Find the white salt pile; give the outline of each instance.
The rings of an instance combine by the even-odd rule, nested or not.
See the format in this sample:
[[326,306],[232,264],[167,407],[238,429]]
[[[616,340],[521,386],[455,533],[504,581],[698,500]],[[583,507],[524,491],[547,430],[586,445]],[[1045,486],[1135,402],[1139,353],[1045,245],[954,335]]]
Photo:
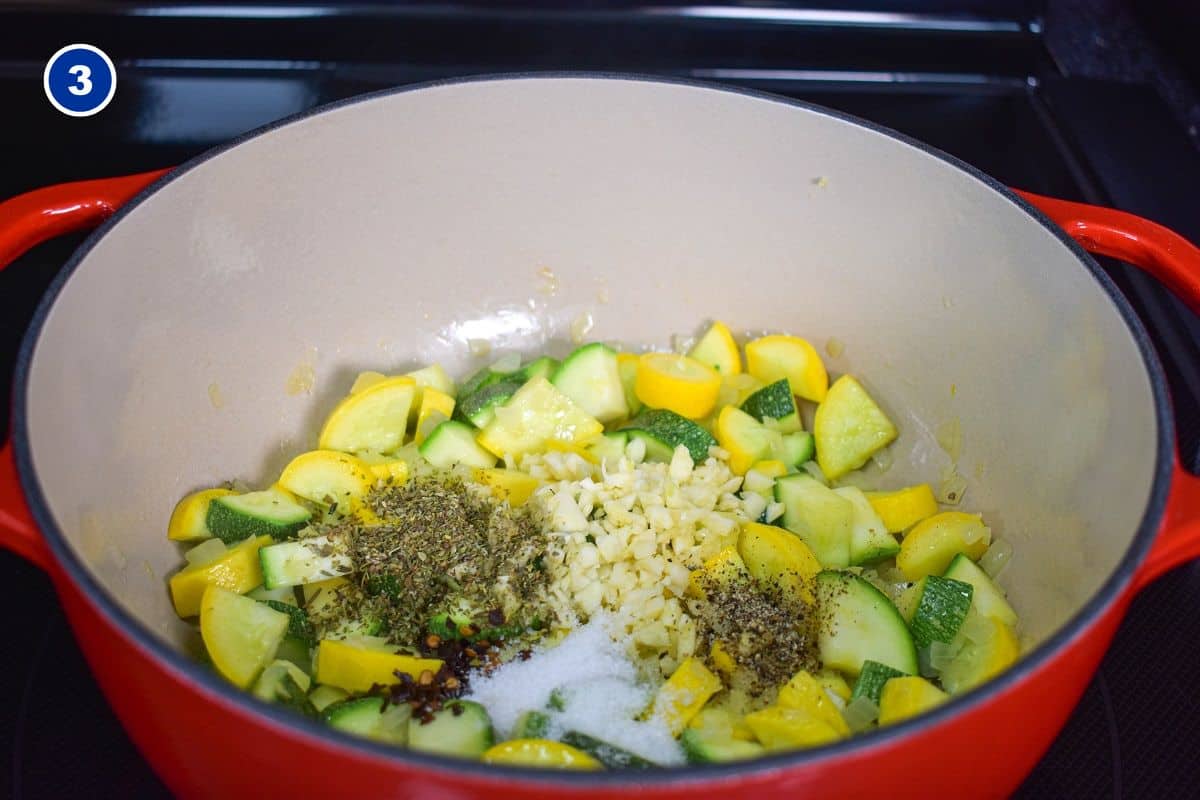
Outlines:
[[[652,690],[638,681],[636,669],[626,656],[624,646],[613,641],[609,631],[611,620],[608,616],[595,616],[586,624],[572,631],[556,647],[536,649],[527,661],[515,660],[499,667],[489,675],[472,677],[469,697],[487,708],[498,734],[507,738],[521,713],[531,710],[546,712],[551,721],[549,737],[556,738],[569,731],[583,733],[629,751],[660,765],[682,764],[684,760],[681,749],[662,720],[635,720],[652,699]],[[559,690],[565,705],[561,712],[548,709],[551,692]]]

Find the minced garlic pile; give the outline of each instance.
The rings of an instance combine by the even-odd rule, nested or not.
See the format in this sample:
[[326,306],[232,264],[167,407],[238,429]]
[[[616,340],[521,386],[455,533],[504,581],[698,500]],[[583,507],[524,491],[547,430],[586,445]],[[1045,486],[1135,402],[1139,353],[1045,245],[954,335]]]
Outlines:
[[690,572],[725,547],[736,544],[740,521],[755,519],[760,511],[735,494],[742,482],[719,457],[724,453],[713,447],[706,462],[696,467],[684,446],[678,447],[670,464],[646,462],[643,442],[633,440],[627,445],[624,456],[594,465],[576,453],[554,451],[523,457],[518,468],[544,482],[535,495],[548,512],[549,545],[545,564],[550,573],[550,603],[560,611],[560,619],[587,618],[605,609],[631,638],[633,654],[648,672],[669,675],[681,661],[695,653],[697,625],[686,612],[682,601]]

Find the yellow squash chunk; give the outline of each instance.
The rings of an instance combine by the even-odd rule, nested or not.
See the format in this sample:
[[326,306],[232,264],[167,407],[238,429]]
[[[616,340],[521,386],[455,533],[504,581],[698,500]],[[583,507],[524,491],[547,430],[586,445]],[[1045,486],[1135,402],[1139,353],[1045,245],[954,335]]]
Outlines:
[[811,716],[826,723],[841,736],[849,736],[850,730],[839,710],[826,693],[824,688],[808,671],[800,671],[795,675],[780,689],[776,703],[778,706],[802,710]]
[[411,471],[406,461],[398,459],[393,459],[373,463],[368,465],[370,476],[378,481],[382,481],[394,485],[403,484],[408,478]]
[[364,504],[353,507],[352,514],[362,525],[369,526],[379,526],[384,524],[384,520],[380,517],[370,508]]
[[754,463],[765,459],[772,453],[774,441],[780,437],[746,412],[733,406],[727,406],[721,410],[716,423],[715,434],[719,445],[730,453],[729,462],[730,469],[736,474],[744,475]]
[[667,409],[693,420],[702,418],[712,411],[715,406],[721,385],[721,377],[714,369],[686,356],[668,353],[645,353],[638,361],[635,389],[638,399],[651,408]]
[[963,553],[973,560],[977,560],[986,552],[991,540],[990,530],[983,522],[980,515],[960,512],[942,512],[924,520],[911,529],[901,543],[899,552],[896,557],[896,565],[910,582],[931,574],[942,575],[956,554]]
[[453,381],[439,364],[434,364],[405,374],[405,376],[413,379],[416,383],[416,390],[407,423],[408,427],[415,429],[418,425],[418,418],[420,406],[425,388],[432,388],[452,398],[456,397],[456,387]]
[[766,459],[754,463],[751,468],[770,478],[777,478],[787,474],[788,470],[784,462],[776,459]]
[[681,663],[657,692],[653,706],[653,714],[663,719],[674,736],[678,736],[712,696],[722,688],[721,680],[709,670],[699,658],[689,657]]
[[688,728],[710,732],[724,739],[734,739],[744,741],[756,741],[753,733],[745,723],[743,718],[727,708],[708,706],[701,710],[688,724]]
[[715,669],[727,678],[728,680],[736,669],[737,665],[725,646],[721,641],[714,641],[711,646],[709,652],[709,657]]
[[357,646],[352,642],[339,640],[323,639],[318,643],[315,680],[319,683],[333,685],[351,692],[365,692],[375,684],[388,685],[400,682],[394,673],[398,671],[417,678],[426,670],[436,674],[444,662],[438,659],[430,659],[396,654],[389,649]]
[[213,585],[208,587],[203,594],[200,610],[200,632],[208,654],[217,671],[240,688],[248,688],[271,661],[288,628],[289,616],[255,600]]
[[900,533],[921,521],[937,513],[938,507],[932,488],[927,484],[919,484],[893,491],[869,491],[864,493],[875,511],[883,521],[888,531],[892,533]]
[[725,548],[707,560],[700,569],[691,572],[686,593],[689,597],[703,598],[706,594],[704,588],[706,584],[726,585],[740,577],[750,577],[746,567],[736,547]]
[[879,708],[879,725],[892,724],[930,710],[948,699],[948,695],[925,679],[917,676],[905,676],[889,679],[883,687]]
[[175,541],[195,541],[213,536],[205,524],[210,502],[215,498],[235,494],[231,489],[213,488],[194,492],[186,496],[177,503],[171,515],[168,527],[168,539]]
[[733,375],[721,374],[721,384],[716,405],[718,409],[728,405],[740,406],[749,396],[766,385],[762,380],[746,372]]
[[337,590],[342,586],[349,583],[348,578],[338,576],[321,581],[301,585],[306,610],[312,615],[323,609],[338,598],[339,594]]
[[455,398],[433,387],[427,387],[422,390],[417,421],[415,429],[414,439],[417,444],[422,443],[428,434],[441,422],[451,418],[455,405]]
[[499,457],[515,457],[545,448],[547,442],[554,441],[575,444],[585,444],[603,433],[603,425],[584,411],[542,376],[530,380],[518,390],[506,404],[496,408],[495,415],[476,438],[479,445]]
[[594,464],[598,464],[600,460],[593,451],[587,448],[576,444],[558,441],[559,440],[550,440],[546,442],[546,450],[567,453],[572,453],[579,456],[589,463]]
[[456,387],[454,382],[440,365],[436,363],[405,374],[405,376],[413,379],[419,388],[433,388],[452,397],[456,397]]
[[940,678],[943,685],[950,693],[955,694],[977,686],[994,677],[1015,663],[1020,653],[1019,641],[1012,627],[995,618],[971,612],[955,640],[963,645],[950,664],[941,671]]
[[742,361],[738,347],[728,327],[720,321],[715,321],[709,329],[691,349],[687,355],[713,369],[723,376],[742,373]]
[[747,372],[768,384],[787,378],[793,394],[818,403],[824,401],[829,385],[828,374],[820,355],[808,341],[794,336],[770,335],[749,342],[746,346]]
[[332,503],[355,505],[370,488],[374,482],[370,467],[356,456],[332,450],[317,450],[304,453],[293,459],[283,470],[278,485],[298,496],[326,506]]
[[814,417],[813,430],[818,464],[829,480],[834,480],[861,466],[876,452],[891,443],[897,436],[897,429],[857,380],[849,375],[842,375],[830,388],[824,400],[818,407]]
[[364,371],[357,375],[350,389],[349,394],[354,395],[374,385],[387,379],[386,375],[382,373],[374,371]]
[[812,589],[813,580],[822,567],[811,550],[798,536],[778,527],[753,522],[743,523],[738,540],[738,552],[751,576],[761,583],[770,586],[777,586],[810,606],[815,600]]
[[416,391],[416,380],[405,376],[384,379],[348,396],[338,403],[327,419],[319,436],[318,447],[323,450],[336,450],[350,453],[367,450],[383,453],[393,450],[402,444],[408,423],[409,411],[413,403]]
[[834,670],[826,669],[819,672],[816,676],[816,680],[826,691],[831,692],[848,704],[852,696],[852,690],[841,674]]
[[832,726],[801,709],[781,707],[777,705],[746,715],[745,721],[760,742],[770,751],[780,751],[812,747],[833,742],[843,738]]
[[589,770],[603,770],[602,764],[590,755],[578,749],[556,741],[541,739],[514,739],[493,746],[482,754],[481,759],[484,763],[526,767]]
[[525,473],[519,471],[500,468],[478,468],[473,471],[473,477],[475,481],[488,487],[496,498],[502,500],[507,500],[511,507],[516,508],[524,505],[532,494],[539,487],[539,480]]
[[272,543],[271,536],[261,536],[247,539],[230,548],[225,554],[215,560],[196,567],[188,567],[170,577],[169,586],[174,606],[178,615],[184,618],[194,616],[200,613],[203,594],[211,584],[238,594],[243,594],[261,585],[263,581],[258,551],[263,547]]

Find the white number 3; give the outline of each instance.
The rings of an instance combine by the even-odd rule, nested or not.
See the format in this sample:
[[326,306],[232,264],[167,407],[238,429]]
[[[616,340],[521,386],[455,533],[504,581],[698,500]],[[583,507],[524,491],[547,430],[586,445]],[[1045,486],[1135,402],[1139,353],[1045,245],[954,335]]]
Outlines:
[[89,67],[85,65],[75,65],[66,70],[71,74],[75,76],[77,83],[68,87],[68,91],[75,96],[83,96],[88,94],[93,90],[93,85],[90,79],[91,71]]

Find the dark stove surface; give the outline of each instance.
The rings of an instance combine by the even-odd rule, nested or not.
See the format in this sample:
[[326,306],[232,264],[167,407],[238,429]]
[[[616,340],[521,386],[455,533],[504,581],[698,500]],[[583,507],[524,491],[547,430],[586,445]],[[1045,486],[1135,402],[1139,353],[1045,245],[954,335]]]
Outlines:
[[[0,50],[0,98],[6,111],[0,162],[0,198],[56,181],[121,174],[173,164],[255,126],[319,104],[388,86],[440,77],[530,67],[619,67],[749,85],[836,108],[887,125],[945,150],[1014,186],[1068,198],[1110,203],[1157,219],[1200,241],[1195,187],[1200,185],[1200,157],[1152,89],[1064,77],[1042,56],[1026,22],[1005,23],[998,11],[974,46],[903,61],[903,69],[855,68],[885,51],[862,46],[856,56],[821,49],[813,58],[788,58],[789,41],[779,27],[766,29],[773,51],[738,23],[708,44],[685,29],[658,23],[669,58],[606,51],[593,43],[576,51],[600,56],[573,58],[569,49],[535,49],[536,34],[511,22],[533,57],[498,56],[495,44],[466,49],[477,59],[433,58],[428,43],[412,61],[299,59],[283,38],[271,45],[282,57],[267,61],[249,51],[210,58],[198,51],[171,54],[166,44],[143,58],[112,28],[121,86],[110,109],[89,120],[69,120],[53,111],[42,96],[39,60],[67,41],[95,39],[84,35],[55,38],[44,15],[20,11],[29,37],[17,37],[1,3]],[[1188,565],[1166,576],[1136,599],[1110,653],[1061,736],[1018,793],[1022,797],[1199,797],[1200,696],[1194,689],[1200,648],[1200,566]],[[168,796],[166,791],[128,741],[91,678],[45,577],[24,562],[0,551],[0,575],[11,601],[0,604],[0,709],[0,794],[21,798]],[[1172,390],[1187,415],[1195,417],[1200,351],[1194,321],[1148,282],[1116,263],[1107,265],[1149,325],[1171,374]],[[39,296],[81,238],[76,237],[41,246],[0,275],[0,419],[6,419],[12,358]],[[477,25],[476,18],[448,13],[437,25]],[[64,20],[108,19],[89,6]],[[1183,427],[1195,453],[1196,428]],[[979,9],[1007,8],[1015,4],[979,3]],[[891,30],[890,48],[904,53]]]

